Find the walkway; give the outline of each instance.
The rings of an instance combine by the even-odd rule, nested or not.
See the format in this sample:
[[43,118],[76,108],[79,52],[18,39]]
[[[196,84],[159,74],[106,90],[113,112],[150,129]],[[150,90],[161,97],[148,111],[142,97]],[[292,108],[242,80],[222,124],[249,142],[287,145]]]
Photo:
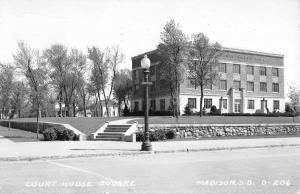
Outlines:
[[[25,142],[12,141],[2,137],[0,140],[0,160],[25,160],[49,158],[87,157],[94,156],[117,155],[149,154],[153,152],[141,152],[141,142],[121,142],[99,141],[59,141],[49,142],[45,141]],[[267,147],[292,146],[300,146],[300,137],[287,137],[285,138],[270,138],[248,139],[233,139],[211,140],[185,141],[174,141],[152,142],[153,149],[154,153],[176,152],[199,151],[217,150],[236,149],[256,148]],[[0,127],[0,132],[9,129],[4,127]]]

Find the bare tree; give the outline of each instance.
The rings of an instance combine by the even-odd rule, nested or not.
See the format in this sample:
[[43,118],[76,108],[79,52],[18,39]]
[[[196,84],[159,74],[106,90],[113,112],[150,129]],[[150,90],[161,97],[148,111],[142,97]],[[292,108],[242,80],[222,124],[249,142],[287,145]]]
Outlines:
[[[174,113],[178,119],[180,108],[179,106],[180,102],[180,84],[183,79],[182,69],[184,65],[187,46],[187,37],[180,28],[179,24],[176,24],[174,20],[170,20],[164,27],[163,31],[161,34],[161,42],[158,46],[158,51],[161,57],[162,65],[162,77],[166,80],[170,90],[171,98],[172,103],[171,103]],[[176,98],[176,103],[174,102]]]
[[18,43],[18,49],[19,49],[15,55],[13,55],[16,66],[22,71],[26,78],[31,89],[31,95],[33,99],[33,104],[35,105],[37,121],[37,139],[39,136],[39,119],[38,121],[40,114],[40,106],[43,95],[43,90],[44,92],[47,88],[47,70],[44,62],[39,54],[36,50],[32,49],[27,45],[23,42],[22,41]]
[[99,102],[101,102],[101,98],[100,97],[102,92],[102,96],[103,95],[106,108],[107,116],[111,116],[109,114],[108,108],[108,104],[111,98],[114,86],[117,69],[118,65],[124,60],[124,56],[120,51],[119,47],[114,47],[111,49],[105,49],[107,50],[103,52],[98,48],[96,47],[88,48],[89,58],[93,63],[91,79],[91,83],[93,84],[96,89],[98,94]]
[[204,94],[203,93],[204,87],[208,85],[216,82],[218,77],[218,73],[214,69],[218,63],[218,60],[222,53],[221,46],[219,43],[210,43],[209,38],[202,33],[192,35],[192,44],[190,48],[189,55],[189,59],[188,68],[189,72],[188,77],[193,80],[195,87],[199,86],[201,91],[200,104],[200,117],[202,116],[202,112],[203,106],[202,106]]

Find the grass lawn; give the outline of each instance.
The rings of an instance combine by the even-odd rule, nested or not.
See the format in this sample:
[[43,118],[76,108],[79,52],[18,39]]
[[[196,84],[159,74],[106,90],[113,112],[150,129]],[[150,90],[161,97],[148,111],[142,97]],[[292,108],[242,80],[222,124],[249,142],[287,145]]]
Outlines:
[[[6,138],[14,142],[31,142],[38,141],[36,133],[34,133],[17,129],[10,128],[12,129],[9,130],[8,128],[0,126],[0,136],[3,136],[1,137]],[[39,140],[43,140],[43,135],[39,135]]]
[[[291,117],[271,117],[251,116],[205,116],[201,117],[197,116],[182,116],[178,118],[178,123],[176,118],[168,116],[159,116],[161,117],[154,116],[150,116],[149,119],[149,124],[177,124],[175,123],[182,124],[258,124],[289,123],[293,123],[293,118]],[[144,124],[144,119],[145,118],[141,117],[135,120],[140,124]],[[296,123],[300,123],[300,116],[294,118],[294,122]],[[132,123],[135,121],[131,121],[128,123]]]
[[[106,121],[111,121],[115,120],[124,119],[124,117],[92,117],[88,118],[80,117],[62,117],[64,118],[58,117],[48,117],[46,118],[40,118],[39,121],[59,123],[65,124],[69,124],[71,125],[82,132],[88,135],[94,132],[104,124],[105,124]],[[35,122],[36,120],[36,118],[22,118],[20,119],[14,119],[14,121],[30,121]]]

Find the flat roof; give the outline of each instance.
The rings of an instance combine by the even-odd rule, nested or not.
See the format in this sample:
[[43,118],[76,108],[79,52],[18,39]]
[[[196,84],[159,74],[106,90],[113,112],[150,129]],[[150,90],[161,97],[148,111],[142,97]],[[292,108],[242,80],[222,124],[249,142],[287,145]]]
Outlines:
[[[263,52],[249,50],[236,48],[222,47],[223,51],[235,52],[236,53],[248,54],[264,56],[278,57],[283,58],[284,56],[283,54],[279,54]],[[148,55],[155,53],[158,50],[156,49],[149,51],[138,55],[130,58],[133,60],[137,58],[143,57],[145,54]]]

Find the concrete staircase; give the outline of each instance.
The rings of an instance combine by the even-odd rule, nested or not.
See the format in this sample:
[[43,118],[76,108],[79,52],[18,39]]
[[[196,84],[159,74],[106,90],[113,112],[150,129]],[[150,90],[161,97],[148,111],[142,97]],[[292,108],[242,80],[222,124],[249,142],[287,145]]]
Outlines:
[[94,140],[109,141],[124,141],[124,137],[126,132],[131,126],[130,124],[126,125],[128,124],[108,124],[104,130],[103,132],[97,133],[94,139]]

